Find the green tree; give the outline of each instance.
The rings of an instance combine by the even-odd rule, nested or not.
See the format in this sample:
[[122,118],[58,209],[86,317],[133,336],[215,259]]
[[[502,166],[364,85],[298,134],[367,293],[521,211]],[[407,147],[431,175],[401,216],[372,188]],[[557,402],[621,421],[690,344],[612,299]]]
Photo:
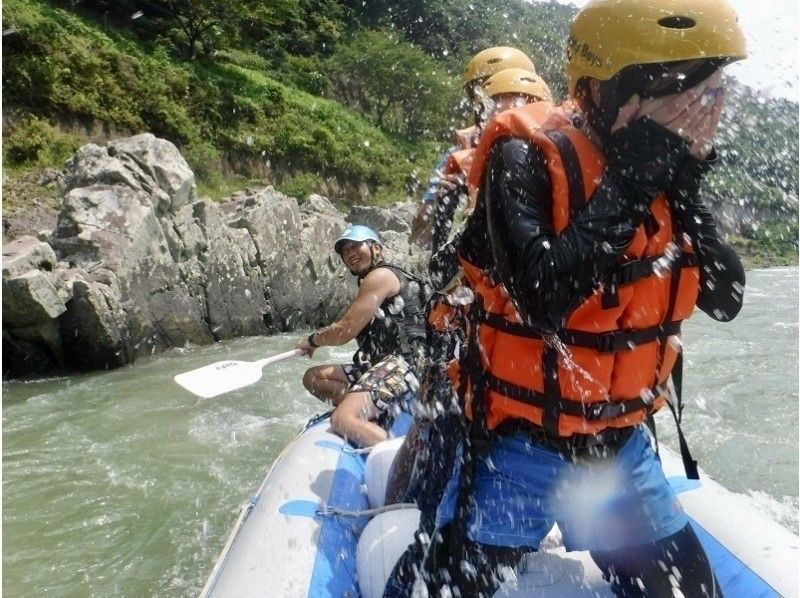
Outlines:
[[341,47],[328,61],[333,89],[339,100],[371,117],[378,126],[388,131],[416,138],[426,134],[439,133],[446,129],[450,107],[457,102],[458,94],[457,84],[441,65],[421,49],[410,44],[393,32],[368,30],[357,33],[348,44]]

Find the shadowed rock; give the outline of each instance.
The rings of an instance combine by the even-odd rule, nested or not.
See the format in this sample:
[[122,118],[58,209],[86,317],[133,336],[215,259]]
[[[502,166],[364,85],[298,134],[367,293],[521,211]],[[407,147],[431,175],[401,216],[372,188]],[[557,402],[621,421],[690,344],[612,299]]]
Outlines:
[[[3,259],[3,347],[12,354],[4,363],[7,376],[42,373],[62,365],[77,369],[114,368],[133,362],[137,357],[188,344],[208,344],[218,340],[320,326],[338,317],[355,294],[356,284],[331,247],[347,225],[345,218],[324,196],[312,195],[302,205],[269,187],[238,192],[231,201],[218,202],[196,197],[194,175],[175,146],[148,133],[110,142],[106,147],[90,144],[79,148],[60,177],[61,205],[56,228],[49,236],[23,237],[5,245]],[[393,262],[408,266],[407,217],[414,207],[399,205],[389,208],[357,207],[348,220],[365,221],[381,232]]]

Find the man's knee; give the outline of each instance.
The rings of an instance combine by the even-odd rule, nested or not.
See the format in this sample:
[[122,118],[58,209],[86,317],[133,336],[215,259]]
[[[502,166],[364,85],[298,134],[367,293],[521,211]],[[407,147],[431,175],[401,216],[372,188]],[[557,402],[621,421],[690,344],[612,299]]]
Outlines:
[[318,377],[317,371],[317,367],[312,367],[307,370],[304,374],[302,381],[304,387],[310,392],[314,395],[315,383]]

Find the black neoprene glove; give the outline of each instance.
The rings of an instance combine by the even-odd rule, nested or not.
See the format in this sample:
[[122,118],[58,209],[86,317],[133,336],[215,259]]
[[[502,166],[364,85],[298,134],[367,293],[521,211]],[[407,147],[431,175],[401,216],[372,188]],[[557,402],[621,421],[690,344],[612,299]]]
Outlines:
[[689,154],[689,146],[687,142],[650,118],[644,117],[636,120],[612,134],[606,149],[606,175],[612,178],[621,192],[617,198],[622,204],[616,208],[627,216],[629,224],[634,228],[643,222],[648,213],[653,199],[669,185],[679,168]]
[[649,118],[641,118],[615,132],[610,138],[605,152],[607,162],[604,176],[591,201],[580,210],[573,222],[573,227],[585,237],[596,236],[592,231],[602,232],[601,238],[595,239],[609,244],[613,253],[621,253],[630,241],[636,229],[645,219],[649,213],[653,199],[666,188],[689,153],[689,146],[684,140]]
[[665,189],[689,153],[689,146],[687,142],[652,119],[646,117],[637,119],[611,135],[606,151],[607,167],[629,181],[658,190]]

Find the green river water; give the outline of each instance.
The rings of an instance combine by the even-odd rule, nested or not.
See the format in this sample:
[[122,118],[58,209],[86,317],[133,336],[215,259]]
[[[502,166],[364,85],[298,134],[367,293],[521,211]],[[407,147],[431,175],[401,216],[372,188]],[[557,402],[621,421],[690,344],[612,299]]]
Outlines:
[[[198,400],[172,382],[173,375],[224,359],[253,360],[291,348],[298,334],[242,339],[209,347],[174,350],[120,370],[27,382],[3,382],[3,528],[3,596],[194,596],[200,591],[243,502],[256,490],[273,459],[310,416],[324,410],[321,404],[303,391],[300,379],[310,361],[300,357],[267,367],[261,383],[215,399]],[[700,314],[684,327],[687,350],[684,429],[699,465],[729,489],[748,495],[763,511],[798,533],[798,277],[796,269],[749,271],[745,307],[735,323],[719,324]],[[312,363],[349,360],[351,347],[318,351]],[[675,435],[670,417],[660,414],[660,440],[674,446]]]

